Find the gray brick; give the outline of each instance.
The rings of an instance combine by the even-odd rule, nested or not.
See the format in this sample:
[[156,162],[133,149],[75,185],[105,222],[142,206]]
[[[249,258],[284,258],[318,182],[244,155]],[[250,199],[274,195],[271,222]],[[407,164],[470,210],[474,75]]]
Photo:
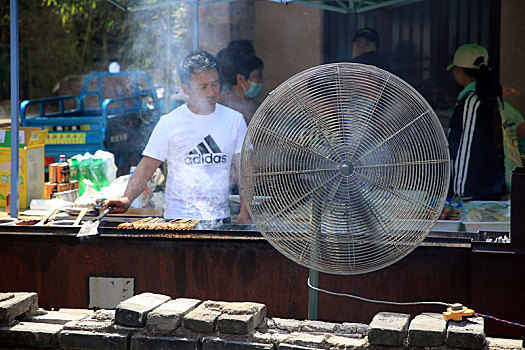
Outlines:
[[309,332],[333,332],[336,328],[336,323],[325,322],[321,321],[305,320],[301,322],[300,330],[302,331]]
[[278,350],[314,350],[317,348],[304,347],[291,344],[282,343],[277,345]]
[[486,337],[487,344],[489,349],[499,350],[506,349],[521,349],[525,348],[525,343],[523,340],[519,339],[514,339],[496,338]]
[[22,322],[18,324],[10,327],[0,327],[0,344],[8,346],[18,346],[47,347],[59,347],[59,334],[63,327],[60,325],[41,323],[27,322]]
[[119,303],[116,309],[115,318],[116,322],[126,326],[137,327],[144,327],[146,323],[148,313],[161,305],[171,299],[169,296],[150,293],[142,293]]
[[8,324],[12,322],[14,318],[23,314],[27,312],[36,311],[38,308],[38,297],[37,293],[29,292],[17,292],[15,293],[7,293],[7,297],[4,293],[4,300],[0,302],[0,323]]
[[60,334],[60,344],[62,348],[69,349],[84,349],[103,350],[110,349],[121,350],[126,350],[128,346],[128,336],[115,333],[107,333],[73,330],[63,330]]
[[23,321],[32,322],[36,322],[54,324],[59,324],[63,325],[71,321],[77,321],[85,319],[89,317],[94,313],[89,310],[82,310],[66,309],[68,310],[51,311],[47,311],[43,314],[31,315],[25,315],[22,319]]
[[369,327],[368,336],[369,343],[373,345],[382,345],[399,346],[403,345],[404,340],[407,336],[408,327],[410,319],[410,315],[404,314],[386,312],[382,312],[375,315]]
[[131,341],[131,350],[166,350],[170,349],[185,350],[196,350],[198,345],[198,340],[196,339],[185,338],[169,337],[153,337],[144,335],[139,333],[132,336]]
[[219,332],[223,333],[236,334],[241,335],[246,334],[252,330],[256,328],[255,320],[253,315],[238,315],[222,314],[217,321],[217,328]]
[[330,349],[358,349],[366,347],[366,341],[364,338],[356,339],[358,338],[353,338],[342,336],[327,334],[325,340],[328,345]]
[[276,337],[282,339],[281,342],[283,342],[291,344],[305,347],[318,348],[323,348],[325,344],[325,340],[326,336],[321,334],[314,334],[303,332],[294,332],[286,336],[284,339],[280,336]]
[[442,314],[434,313],[424,313],[415,317],[410,324],[408,332],[408,343],[410,346],[427,347],[431,347],[440,346],[444,344],[446,332],[446,322],[444,319]]
[[96,332],[106,332],[111,330],[113,326],[112,321],[101,321],[89,318],[90,319],[86,319],[78,321],[70,321],[64,325],[64,330],[78,330]]
[[0,302],[2,302],[6,300],[10,299],[14,297],[14,293],[0,293]]
[[183,319],[183,324],[184,328],[198,332],[207,333],[214,332],[215,330],[217,320],[221,313],[218,311],[204,309],[200,307],[188,313]]
[[146,328],[149,330],[159,332],[165,332],[172,331],[180,327],[184,316],[196,308],[202,301],[195,299],[180,298],[175,300],[171,300],[161,305],[157,308],[149,313],[147,317]]
[[355,323],[342,323],[337,326],[335,332],[333,333],[340,335],[355,337],[359,337],[360,338],[367,335],[369,329],[369,325],[365,324]]
[[484,321],[482,317],[470,317],[460,321],[448,321],[446,342],[448,346],[452,347],[474,349],[482,349],[485,345]]
[[301,326],[301,321],[293,319],[272,318],[268,320],[267,325],[268,323],[268,328],[272,329],[278,329],[285,330],[290,332],[299,331],[299,330]]
[[274,349],[273,344],[267,344],[248,342],[232,341],[223,339],[216,337],[204,337],[202,340],[202,350],[270,350]]

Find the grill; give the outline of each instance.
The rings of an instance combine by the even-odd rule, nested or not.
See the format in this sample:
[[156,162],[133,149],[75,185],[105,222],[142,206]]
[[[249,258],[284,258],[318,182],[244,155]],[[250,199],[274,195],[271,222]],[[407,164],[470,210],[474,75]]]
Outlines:
[[[158,217],[148,217],[139,220],[137,217],[115,216],[107,215],[100,223],[98,230],[100,237],[153,238],[197,239],[244,240],[265,240],[254,225],[241,225],[219,224],[215,222],[207,221],[198,221],[193,228],[183,230],[165,229],[162,223],[189,222],[192,220],[168,220]],[[32,225],[22,226],[11,224],[0,225],[0,232],[7,232],[20,235],[28,234],[33,235],[40,235],[73,236],[77,241],[76,235],[80,228],[79,226],[54,224],[43,226],[38,226]],[[139,221],[152,221],[157,224],[154,228],[142,227],[144,228],[118,228],[117,226],[126,223],[133,223]],[[68,222],[72,220],[65,220],[62,222]]]

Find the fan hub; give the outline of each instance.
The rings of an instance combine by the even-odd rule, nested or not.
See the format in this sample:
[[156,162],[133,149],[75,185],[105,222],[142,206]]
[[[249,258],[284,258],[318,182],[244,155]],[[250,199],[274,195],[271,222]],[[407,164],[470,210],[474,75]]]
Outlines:
[[338,170],[340,171],[342,175],[347,176],[348,176],[352,175],[354,171],[354,167],[352,163],[346,162],[344,162],[338,166]]

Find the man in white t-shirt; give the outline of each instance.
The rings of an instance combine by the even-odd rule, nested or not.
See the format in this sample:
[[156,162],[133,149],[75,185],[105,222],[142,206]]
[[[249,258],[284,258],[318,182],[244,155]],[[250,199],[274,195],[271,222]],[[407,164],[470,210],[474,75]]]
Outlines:
[[[143,156],[132,176],[122,198],[106,200],[104,207],[113,206],[112,213],[125,213],[134,199],[144,191],[147,182],[162,162],[167,161],[168,172],[165,196],[166,200],[164,218],[172,219],[228,220],[230,216],[228,202],[230,171],[233,161],[237,163],[247,127],[241,113],[216,103],[220,92],[217,60],[210,54],[204,51],[194,51],[181,62],[179,70],[183,91],[188,97],[187,103],[160,118],[143,152]],[[251,221],[241,196],[241,210],[235,223],[243,224]]]

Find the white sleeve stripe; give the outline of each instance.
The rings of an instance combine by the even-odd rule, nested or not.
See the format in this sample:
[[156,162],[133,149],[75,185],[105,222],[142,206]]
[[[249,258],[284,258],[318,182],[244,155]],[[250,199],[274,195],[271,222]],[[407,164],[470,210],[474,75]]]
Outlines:
[[457,162],[456,191],[460,196],[464,196],[464,191],[465,183],[468,172],[468,165],[470,148],[474,131],[476,111],[477,109],[476,104],[478,104],[477,95],[473,94],[466,99],[463,117],[464,123],[463,131],[459,151],[458,149]]
[[[472,125],[471,123],[472,132],[469,133],[466,156],[463,179],[461,181],[461,193],[464,193],[465,185],[467,181],[467,175],[469,167],[469,163],[471,152],[471,147],[474,136],[474,132],[476,124],[477,118],[475,117],[473,118],[472,119]],[[480,104],[480,103],[479,99],[476,99],[476,104],[475,102],[473,114],[474,116],[477,114],[477,110]]]
[[466,98],[463,114],[463,131],[461,137],[460,143],[456,157],[455,166],[455,173],[454,190],[459,196],[463,196],[464,192],[465,184],[468,172],[468,167],[470,156],[470,151],[475,128],[476,118],[476,113],[480,102],[475,93]]

